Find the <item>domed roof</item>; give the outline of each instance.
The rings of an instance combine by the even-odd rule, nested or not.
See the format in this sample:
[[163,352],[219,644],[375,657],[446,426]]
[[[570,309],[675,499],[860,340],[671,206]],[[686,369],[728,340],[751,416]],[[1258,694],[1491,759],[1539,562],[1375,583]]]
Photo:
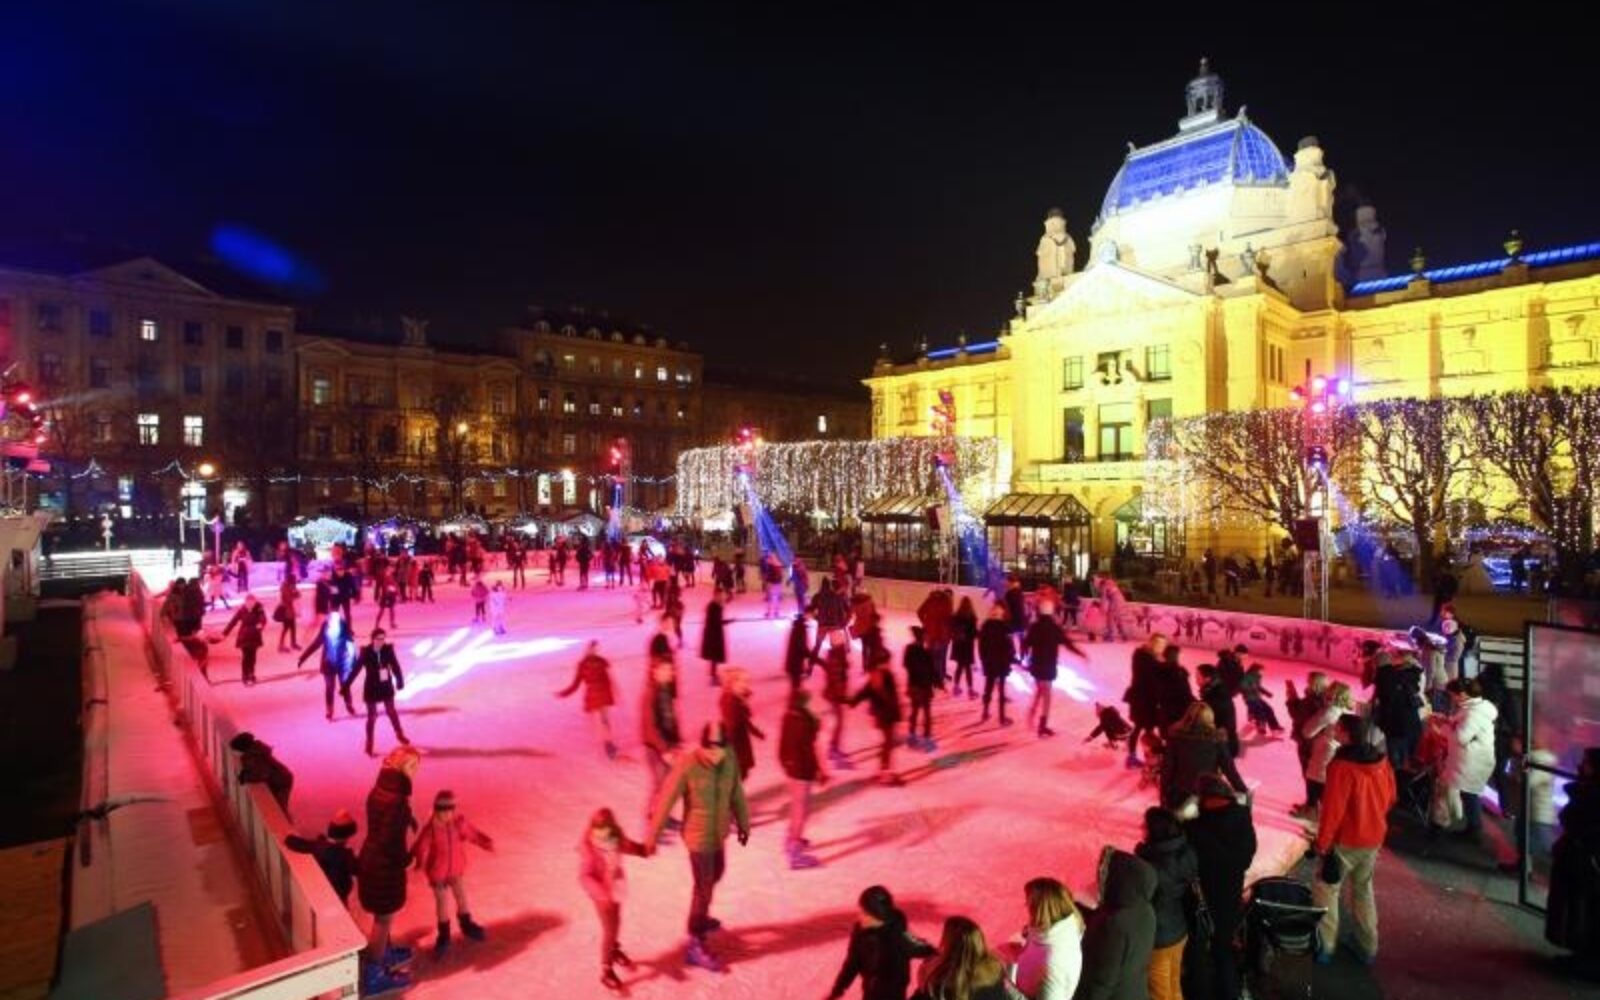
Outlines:
[[1241,113],[1234,118],[1203,128],[1185,132],[1167,141],[1130,150],[1104,198],[1100,215],[1101,221],[1156,198],[1219,184],[1287,186],[1290,166],[1273,141]]

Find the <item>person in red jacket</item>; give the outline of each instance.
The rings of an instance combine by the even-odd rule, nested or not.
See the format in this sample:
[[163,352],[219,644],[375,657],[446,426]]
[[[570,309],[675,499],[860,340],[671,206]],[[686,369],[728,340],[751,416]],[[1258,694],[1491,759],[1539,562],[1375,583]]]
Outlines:
[[454,894],[458,921],[463,934],[476,941],[484,940],[487,932],[472,919],[463,880],[466,863],[466,844],[471,843],[485,850],[494,850],[493,840],[457,813],[454,794],[442,789],[435,797],[432,818],[421,830],[411,848],[414,864],[423,871],[435,897],[438,933],[433,955],[440,958],[448,949],[451,935],[448,914],[448,894]]
[[598,641],[591,640],[570,684],[557,693],[557,697],[567,697],[575,693],[581,685],[584,689],[584,712],[593,718],[602,736],[604,747],[607,757],[615,761],[618,750],[613,738],[609,718],[609,711],[615,702],[613,687],[609,672],[610,666],[608,661],[598,653]]
[[1340,898],[1348,888],[1355,930],[1357,954],[1365,964],[1373,964],[1378,950],[1378,925],[1373,880],[1377,856],[1387,833],[1387,814],[1397,798],[1393,772],[1383,751],[1369,744],[1366,719],[1352,713],[1340,717],[1341,747],[1328,767],[1315,846],[1316,853],[1324,859],[1313,883],[1314,904],[1327,909],[1319,927],[1323,951],[1316,958],[1322,964],[1330,963],[1338,942]]
[[585,836],[578,846],[580,858],[579,875],[580,883],[595,905],[602,929],[601,958],[601,983],[612,991],[621,992],[624,985],[613,968],[618,965],[626,969],[632,968],[633,962],[619,945],[621,905],[625,898],[626,883],[622,860],[625,855],[644,857],[648,854],[643,844],[626,837],[610,808],[600,808],[592,816]]
[[804,688],[794,688],[791,693],[788,708],[782,722],[779,750],[780,763],[788,780],[790,795],[790,813],[785,846],[791,869],[815,868],[820,862],[806,851],[810,843],[804,836],[812,784],[826,784],[828,776],[822,769],[817,753],[816,745],[822,722],[810,709],[811,693]]

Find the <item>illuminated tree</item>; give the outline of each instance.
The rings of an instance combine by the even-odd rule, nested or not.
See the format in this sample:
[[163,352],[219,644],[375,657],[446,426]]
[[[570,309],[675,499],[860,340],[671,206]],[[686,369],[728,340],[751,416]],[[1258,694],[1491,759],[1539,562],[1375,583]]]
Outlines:
[[452,510],[445,513],[462,512],[465,481],[469,477],[475,454],[472,438],[470,420],[474,416],[466,390],[458,388],[447,388],[433,398],[431,410],[434,421],[434,459],[441,475],[448,483],[451,491]]
[[[1155,423],[1148,436],[1150,457],[1171,460],[1165,479],[1156,486],[1157,506],[1169,514],[1194,519],[1232,514],[1248,522],[1272,524],[1292,536],[1294,522],[1313,513],[1312,499],[1322,488],[1324,475],[1307,464],[1304,413],[1298,408],[1228,412]],[[1329,417],[1327,481],[1337,490],[1348,484],[1355,463],[1353,423],[1346,408]]]
[[1507,479],[1517,495],[1510,512],[1522,512],[1548,536],[1557,554],[1560,574],[1570,583],[1581,576],[1583,561],[1593,547],[1595,502],[1600,481],[1600,388],[1545,390],[1469,397],[1462,401],[1471,433],[1471,447],[1492,470]]
[[1446,531],[1451,505],[1475,499],[1482,480],[1478,458],[1460,401],[1452,399],[1405,400],[1380,400],[1361,405],[1352,412],[1352,429],[1359,437],[1362,461],[1361,492],[1367,507],[1375,511],[1380,519],[1409,527],[1417,540],[1419,578],[1424,586],[1432,586],[1440,552],[1447,547]]

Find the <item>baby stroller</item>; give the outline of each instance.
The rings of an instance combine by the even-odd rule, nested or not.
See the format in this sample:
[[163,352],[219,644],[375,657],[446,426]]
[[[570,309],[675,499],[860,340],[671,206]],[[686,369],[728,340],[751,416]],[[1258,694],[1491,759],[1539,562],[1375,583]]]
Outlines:
[[1245,981],[1249,996],[1259,999],[1312,997],[1312,969],[1318,946],[1318,925],[1326,910],[1313,904],[1312,890],[1307,883],[1287,877],[1273,877],[1259,880],[1252,886],[1245,914]]

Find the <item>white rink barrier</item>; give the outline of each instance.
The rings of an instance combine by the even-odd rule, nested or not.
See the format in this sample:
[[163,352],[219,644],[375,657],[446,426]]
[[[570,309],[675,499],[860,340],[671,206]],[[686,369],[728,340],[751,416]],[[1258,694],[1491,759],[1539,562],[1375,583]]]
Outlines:
[[311,856],[288,851],[283,842],[293,827],[262,784],[240,786],[228,742],[240,731],[191,658],[176,642],[160,615],[161,602],[136,571],[129,578],[128,595],[134,613],[146,633],[161,673],[172,686],[196,758],[228,821],[229,833],[252,863],[262,898],[267,901],[291,953],[287,957],[227,977],[200,988],[173,995],[171,1000],[305,1000],[328,997],[355,997],[358,992],[358,955],[365,945],[365,938]]

